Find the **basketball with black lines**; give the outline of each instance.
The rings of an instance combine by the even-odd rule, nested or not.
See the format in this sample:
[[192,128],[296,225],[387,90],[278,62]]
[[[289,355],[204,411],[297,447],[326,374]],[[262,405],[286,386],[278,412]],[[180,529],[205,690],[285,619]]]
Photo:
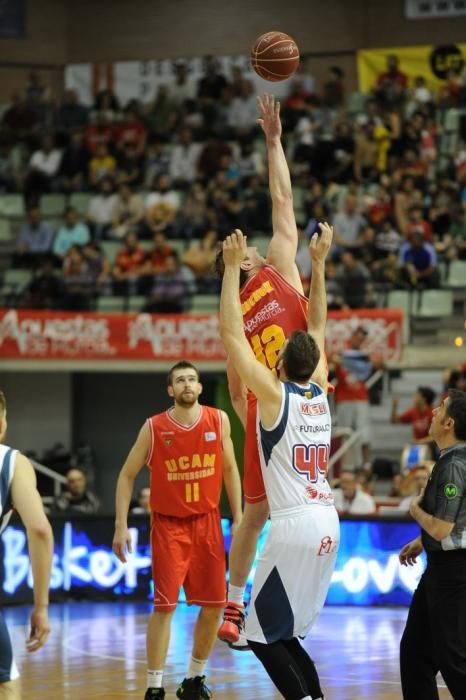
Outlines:
[[295,41],[288,35],[282,32],[276,31],[270,31],[258,37],[251,50],[251,60],[252,66],[257,74],[264,79],[273,82],[284,80],[291,76],[296,70],[299,64],[300,57],[298,47]]

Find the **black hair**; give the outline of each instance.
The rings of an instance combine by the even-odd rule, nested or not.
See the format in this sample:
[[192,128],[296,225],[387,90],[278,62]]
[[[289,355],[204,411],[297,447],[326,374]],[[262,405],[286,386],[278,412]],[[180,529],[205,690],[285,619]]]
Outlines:
[[461,441],[466,441],[466,392],[456,389],[450,389],[448,392],[448,397],[449,399],[446,406],[446,415],[454,420],[454,434],[457,439]]
[[435,398],[435,393],[430,387],[420,386],[417,389],[417,391],[424,399],[429,406],[431,406]]
[[173,375],[175,371],[185,369],[191,369],[195,371],[197,375],[198,381],[200,381],[200,375],[199,371],[192,363],[188,361],[182,360],[172,366],[168,373],[167,378],[167,386],[173,386]]
[[320,358],[320,350],[314,338],[306,332],[301,330],[296,330],[291,335],[285,348],[282,359],[287,377],[290,381],[303,382],[309,380],[316,368]]

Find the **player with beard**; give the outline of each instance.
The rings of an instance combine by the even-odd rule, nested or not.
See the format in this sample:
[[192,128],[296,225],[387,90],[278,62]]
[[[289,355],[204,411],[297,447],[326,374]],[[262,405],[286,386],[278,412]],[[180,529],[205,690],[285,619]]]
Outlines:
[[230,421],[223,411],[199,404],[198,400],[202,390],[198,371],[191,363],[183,361],[173,366],[168,375],[168,395],[174,399],[174,405],[166,411],[150,417],[142,427],[119,475],[116,493],[116,522],[113,550],[122,562],[126,562],[126,548],[131,552],[131,536],[126,524],[135,478],[146,463],[151,472],[151,544],[154,587],[154,609],[149,622],[147,637],[147,689],[144,700],[164,698],[163,671],[169,644],[171,620],[177,604],[180,588],[184,587],[187,603],[202,606],[194,631],[192,655],[186,676],[175,694],[184,700],[201,700],[212,697],[205,683],[204,668],[215,641],[218,624],[226,596],[224,547],[219,509],[221,491],[224,480],[231,510],[234,530],[241,518],[241,486],[230,434]]

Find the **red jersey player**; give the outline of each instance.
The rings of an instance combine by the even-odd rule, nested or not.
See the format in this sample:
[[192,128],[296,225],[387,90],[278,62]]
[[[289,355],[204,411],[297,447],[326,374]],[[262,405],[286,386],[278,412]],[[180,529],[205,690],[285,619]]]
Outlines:
[[116,493],[116,524],[113,548],[120,560],[125,562],[125,545],[131,552],[131,539],[127,524],[127,515],[136,476],[145,464],[149,466],[151,477],[150,499],[152,516],[151,543],[154,590],[154,610],[149,622],[147,637],[147,652],[148,666],[146,700],[153,700],[165,697],[162,681],[169,640],[171,619],[177,604],[180,587],[184,587],[188,604],[200,605],[201,609],[195,630],[192,656],[187,675],[175,694],[185,700],[202,700],[211,696],[204,682],[203,670],[214,643],[219,619],[225,600],[225,555],[218,504],[224,479],[235,527],[241,517],[241,487],[230,432],[230,421],[223,411],[198,404],[198,398],[202,390],[197,369],[189,362],[180,362],[171,369],[168,376],[168,393],[174,400],[174,407],[148,419],[141,429],[120,473]]
[[[266,136],[269,174],[269,186],[272,202],[273,235],[269,245],[266,258],[261,257],[256,248],[247,247],[247,255],[241,265],[240,296],[246,336],[257,358],[270,369],[274,369],[279,352],[286,338],[295,330],[307,330],[307,300],[304,296],[301,280],[295,261],[298,243],[298,236],[294,212],[290,174],[281,142],[280,106],[273,96],[265,95],[258,103],[261,117],[259,122]],[[258,537],[267,519],[269,511],[259,462],[255,429],[256,415],[256,399],[250,392],[246,397],[245,388],[234,371],[227,365],[230,392],[233,404],[246,429],[244,460],[244,493],[246,502],[243,519],[235,535],[229,555],[230,579],[227,605],[218,638],[237,646],[242,627],[244,606],[243,602],[245,585],[256,551]],[[222,273],[223,261],[220,255],[217,260],[218,272]]]

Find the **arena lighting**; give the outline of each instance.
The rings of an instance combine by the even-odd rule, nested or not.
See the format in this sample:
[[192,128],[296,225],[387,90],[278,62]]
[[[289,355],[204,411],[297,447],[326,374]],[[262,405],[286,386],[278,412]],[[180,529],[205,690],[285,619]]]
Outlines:
[[[108,597],[152,599],[148,520],[141,519],[136,526],[130,526],[134,552],[127,555],[127,564],[121,564],[110,549],[113,527],[112,519],[91,519],[81,519],[73,524],[67,521],[54,522],[55,544],[51,583],[51,600],[78,593],[80,597]],[[422,573],[424,561],[422,556],[414,567],[401,567],[397,558],[400,547],[419,533],[415,523],[375,521],[342,521],[341,526],[341,539],[337,562],[327,600],[328,604],[358,605],[393,604],[407,605]],[[25,531],[17,525],[8,527],[1,537],[3,544],[3,556],[0,560],[3,572],[2,604],[29,600],[32,583]],[[221,519],[227,551],[231,541],[231,527],[229,519]],[[269,522],[259,540],[259,551],[263,545]],[[255,570],[256,562],[248,581],[248,594]],[[180,601],[185,599],[182,593]]]

